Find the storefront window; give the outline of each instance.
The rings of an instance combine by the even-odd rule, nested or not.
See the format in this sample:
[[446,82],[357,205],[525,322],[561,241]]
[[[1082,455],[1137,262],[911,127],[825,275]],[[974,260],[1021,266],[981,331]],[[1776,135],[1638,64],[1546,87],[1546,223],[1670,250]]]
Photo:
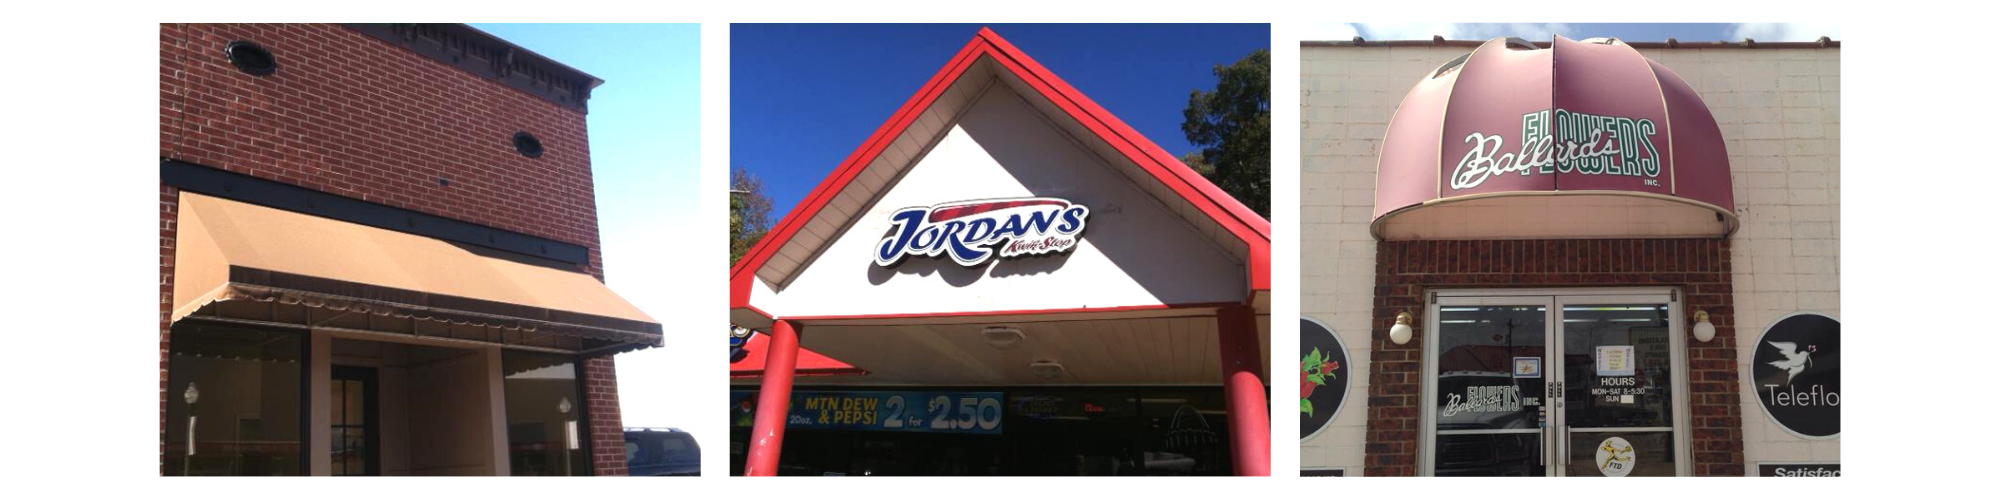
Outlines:
[[1531,399],[1541,395],[1542,379],[1517,376],[1514,371],[1516,360],[1539,363],[1545,352],[1546,308],[1533,306],[1441,307],[1439,319],[1437,399],[1433,409],[1439,431],[1537,431],[1540,407]]
[[1149,388],[1140,390],[1140,411],[1148,430],[1142,437],[1139,475],[1229,475],[1232,471],[1228,446],[1228,419],[1225,398],[1220,390]]
[[163,475],[250,476],[277,476],[305,474],[302,433],[304,362],[307,336],[303,332],[266,330],[181,323],[174,326],[170,342],[165,456],[162,461]]
[[1024,475],[1169,476],[1182,475],[1228,475],[1232,470],[1228,450],[1228,417],[1221,388],[1140,387],[1134,388],[1037,388],[1009,391],[1007,424],[1017,456],[1010,473]]
[[1106,388],[1037,388],[1008,392],[1007,425],[1018,455],[1014,472],[1023,475],[1092,475],[1103,476],[1140,474],[1143,468],[1141,463],[1142,447],[1160,451],[1165,446],[1146,446],[1158,442],[1141,437],[1139,394],[1135,391]]
[[[1673,405],[1668,311],[1664,305],[1650,304],[1626,305],[1585,305],[1565,307],[1563,335],[1566,388],[1573,393],[1567,411],[1570,426],[1582,428],[1672,428]],[[1604,371],[1615,363],[1615,371]]]
[[[830,430],[787,428],[779,473],[783,475],[982,475],[1049,476],[1228,475],[1232,470],[1225,399],[1220,387],[1011,387],[961,389],[970,392],[996,392],[1004,395],[1003,423],[998,434]],[[754,391],[732,392],[731,472],[740,475],[752,424],[747,417],[753,412]]]
[[511,471],[514,476],[552,476],[589,475],[588,439],[579,384],[577,361],[574,357],[509,350],[502,353]]

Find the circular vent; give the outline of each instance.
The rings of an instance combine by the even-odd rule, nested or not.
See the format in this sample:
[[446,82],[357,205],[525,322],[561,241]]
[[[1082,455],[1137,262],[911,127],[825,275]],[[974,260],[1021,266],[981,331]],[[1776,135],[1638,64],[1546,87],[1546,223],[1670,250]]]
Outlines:
[[543,154],[544,150],[543,146],[540,140],[531,134],[524,132],[517,132],[513,137],[513,144],[518,153],[529,158],[537,158]]
[[232,65],[243,72],[256,76],[263,76],[275,73],[277,66],[274,55],[256,43],[245,41],[234,41],[225,46],[225,51]]

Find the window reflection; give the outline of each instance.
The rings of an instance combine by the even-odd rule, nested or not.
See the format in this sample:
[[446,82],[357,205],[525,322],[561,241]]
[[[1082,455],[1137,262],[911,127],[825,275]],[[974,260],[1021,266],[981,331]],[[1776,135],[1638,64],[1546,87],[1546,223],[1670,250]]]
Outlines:
[[1438,450],[1434,458],[1434,475],[1442,477],[1450,476],[1501,477],[1536,477],[1545,475],[1546,470],[1542,465],[1541,434],[1537,432],[1524,433],[1486,434],[1441,434],[1437,436]]
[[306,338],[302,332],[287,332],[183,323],[174,325],[170,340],[165,457],[162,462],[164,475],[253,476],[301,475],[304,471],[301,436],[302,394]]
[[1544,378],[1515,377],[1513,366],[1518,358],[1540,362],[1545,352],[1546,308],[1539,306],[1440,307],[1438,334],[1437,399],[1432,410],[1440,431],[1512,429],[1537,429]]
[[503,349],[502,356],[511,470],[514,476],[561,476],[590,474],[587,450],[587,432],[583,420],[577,363],[574,357]]
[[[996,475],[1035,476],[1229,475],[1233,470],[1229,452],[1228,418],[1223,390],[1218,387],[1013,387],[1009,388],[961,388],[966,391],[996,391],[1005,393],[1003,433],[996,435],[838,431],[787,429],[779,472],[783,475]],[[731,474],[741,474],[751,427],[747,419],[742,419],[731,431]],[[754,401],[754,391],[732,393],[732,401]],[[751,407],[731,405],[732,415],[749,415]]]
[[[1576,428],[1633,427],[1672,427],[1672,381],[1668,311],[1664,305],[1641,305],[1608,305],[1568,306],[1564,308],[1563,336],[1568,426]],[[1600,361],[1619,365],[1602,367]],[[1603,357],[1630,359],[1599,359]]]

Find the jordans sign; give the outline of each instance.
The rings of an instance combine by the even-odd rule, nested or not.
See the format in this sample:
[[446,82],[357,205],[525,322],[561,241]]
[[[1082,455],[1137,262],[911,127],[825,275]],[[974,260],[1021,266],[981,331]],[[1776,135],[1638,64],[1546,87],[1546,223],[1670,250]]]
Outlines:
[[1056,198],[1008,198],[952,202],[925,207],[913,207],[897,210],[891,215],[892,231],[876,248],[874,259],[879,266],[895,266],[907,256],[931,257],[948,256],[962,266],[978,266],[997,256],[1002,258],[1068,252],[1076,247],[1089,215],[1087,206]]

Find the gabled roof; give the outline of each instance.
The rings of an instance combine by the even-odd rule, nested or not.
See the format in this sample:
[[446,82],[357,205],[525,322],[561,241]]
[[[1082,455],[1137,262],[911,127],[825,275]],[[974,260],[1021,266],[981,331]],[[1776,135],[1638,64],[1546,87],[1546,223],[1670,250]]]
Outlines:
[[983,28],[954,57],[759,241],[731,270],[731,307],[770,317],[748,303],[759,271],[822,210],[828,208],[879,157],[890,152],[891,146],[959,80],[983,60],[991,61],[994,72],[1004,72],[1032,93],[1044,99],[1106,145],[1214,224],[1249,248],[1244,259],[1248,273],[1247,290],[1253,293],[1270,290],[1269,222],[1135,130],[987,28]]

